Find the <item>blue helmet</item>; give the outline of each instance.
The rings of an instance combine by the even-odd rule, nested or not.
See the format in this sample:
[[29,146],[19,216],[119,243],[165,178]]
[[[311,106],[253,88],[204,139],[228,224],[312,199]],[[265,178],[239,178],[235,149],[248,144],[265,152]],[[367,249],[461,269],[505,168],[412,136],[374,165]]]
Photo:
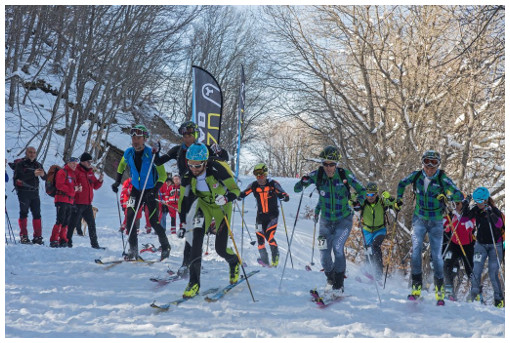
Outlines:
[[490,193],[488,189],[484,187],[478,187],[473,193],[473,200],[478,203],[481,203],[485,201],[490,197]]
[[205,144],[199,143],[193,143],[187,150],[186,155],[186,159],[196,161],[203,161],[207,160],[209,156],[209,152],[207,147]]

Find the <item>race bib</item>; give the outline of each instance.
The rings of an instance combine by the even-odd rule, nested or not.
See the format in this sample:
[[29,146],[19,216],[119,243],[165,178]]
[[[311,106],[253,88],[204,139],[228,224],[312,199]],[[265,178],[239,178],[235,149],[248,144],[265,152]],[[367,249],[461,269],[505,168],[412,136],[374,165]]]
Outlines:
[[475,255],[474,253],[473,260],[475,262],[476,262],[480,263],[482,260],[482,254],[480,253],[476,253]]
[[452,252],[450,251],[448,251],[445,256],[445,260],[448,260],[452,258]]
[[136,199],[134,197],[130,197],[128,200],[127,205],[127,207],[134,208],[135,206]]
[[327,242],[325,237],[321,236],[319,236],[318,239],[318,250],[323,250],[327,249]]

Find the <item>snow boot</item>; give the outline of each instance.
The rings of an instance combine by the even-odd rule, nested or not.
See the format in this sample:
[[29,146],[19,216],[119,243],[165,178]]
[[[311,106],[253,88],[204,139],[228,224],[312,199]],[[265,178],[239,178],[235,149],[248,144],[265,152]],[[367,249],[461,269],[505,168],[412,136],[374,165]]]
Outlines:
[[418,274],[412,274],[412,289],[411,294],[408,295],[408,299],[411,300],[415,300],[419,299],[421,295],[422,283],[422,273]]
[[[27,236],[28,236],[27,227],[27,218],[20,218],[19,217],[18,222],[20,229],[20,237]],[[21,244],[25,244],[27,243],[23,243]]]
[[335,275],[334,271],[330,271],[332,272],[324,272],[327,278],[327,285],[333,286],[335,279]]
[[266,265],[269,265],[269,259],[267,251],[265,247],[261,248],[259,248],[259,252],[261,261]]
[[39,236],[35,236],[32,241],[33,244],[43,245],[44,244],[43,239],[43,237]]
[[234,284],[235,283],[239,280],[240,270],[240,263],[236,262],[237,263],[230,264],[230,276],[229,278],[230,284]]
[[271,266],[276,267],[278,266],[279,260],[279,253],[278,246],[274,245],[270,245],[270,247],[272,255],[272,261]]
[[495,298],[494,302],[494,306],[498,308],[502,308],[506,307],[504,305],[504,299],[496,300]]
[[51,236],[50,237],[50,246],[53,247],[58,247],[59,245],[61,225],[59,224],[55,224],[53,227]]
[[191,298],[197,296],[199,292],[200,287],[198,283],[193,283],[195,284],[188,283],[188,284],[183,294],[183,298]]

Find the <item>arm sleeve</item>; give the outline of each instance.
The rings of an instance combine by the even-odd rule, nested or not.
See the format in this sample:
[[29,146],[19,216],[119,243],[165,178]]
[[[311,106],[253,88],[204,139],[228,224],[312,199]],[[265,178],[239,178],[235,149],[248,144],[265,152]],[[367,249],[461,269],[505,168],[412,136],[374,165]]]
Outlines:
[[168,152],[162,155],[159,154],[159,151],[156,155],[154,162],[156,166],[160,166],[169,161],[173,159],[177,159],[177,153],[179,149],[180,145],[175,145],[177,146],[172,147]]
[[445,192],[448,191],[452,192],[451,199],[451,200],[456,202],[460,202],[464,200],[464,196],[462,192],[461,192],[450,178],[446,176],[443,176],[442,179],[443,183],[445,186]]
[[414,178],[417,173],[422,172],[420,171],[414,171],[403,179],[401,180],[400,181],[397,187],[397,194],[396,198],[399,199],[401,199],[402,198],[405,191],[405,189],[408,185],[412,183]]
[[301,180],[297,182],[294,186],[294,192],[298,193],[302,191],[303,189],[309,187],[312,183],[317,184],[318,170],[315,170],[308,174],[308,177],[310,177],[310,182],[309,182],[305,184],[302,183]]

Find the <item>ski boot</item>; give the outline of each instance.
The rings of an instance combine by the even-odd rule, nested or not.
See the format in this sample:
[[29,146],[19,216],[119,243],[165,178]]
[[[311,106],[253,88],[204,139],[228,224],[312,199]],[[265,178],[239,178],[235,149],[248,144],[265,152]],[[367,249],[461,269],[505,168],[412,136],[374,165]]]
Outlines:
[[59,241],[51,241],[50,243],[50,247],[55,248],[56,248],[60,247],[60,245]]
[[188,283],[188,284],[183,294],[183,298],[192,298],[198,295],[200,287],[198,283],[193,283],[195,284]]
[[39,236],[37,236],[33,238],[32,243],[35,244],[42,245],[44,244],[43,239],[43,237]]
[[478,294],[472,293],[468,296],[467,301],[468,302],[480,302],[481,304],[485,304],[482,294],[480,293]]
[[450,301],[457,301],[456,297],[453,291],[453,286],[451,285],[446,285],[444,286],[445,294],[445,298]]
[[72,247],[72,242],[70,245],[69,242],[64,239],[60,239],[59,244],[59,246],[63,248],[66,247]]
[[265,247],[264,247],[260,249],[259,248],[260,259],[263,264],[263,265],[268,266],[270,265],[267,251]]
[[501,300],[494,300],[494,306],[498,308],[502,308],[506,307],[504,305],[504,299],[499,299]]
[[279,262],[279,254],[278,247],[276,246],[270,245],[270,247],[272,255],[272,261],[271,266],[273,267],[277,267]]
[[29,245],[33,243],[29,240],[29,239],[27,235],[21,235],[20,239],[20,243],[23,244],[27,244]]
[[411,294],[408,295],[408,300],[417,300],[419,299],[421,295],[422,283],[422,275],[421,273],[419,274],[412,274],[412,289]]
[[170,251],[171,249],[169,245],[167,248],[162,248],[161,252],[160,261],[164,261],[163,260],[168,258],[170,254]]
[[240,263],[236,262],[237,263],[230,264],[230,276],[229,278],[230,284],[234,284],[239,280],[240,270]]
[[136,245],[131,246],[131,244],[127,254],[124,256],[124,260],[129,261],[142,260],[138,254],[138,246]]
[[185,265],[184,265],[180,267],[177,272],[177,275],[182,278],[188,278],[189,276],[189,268]]
[[439,306],[444,306],[445,304],[444,297],[445,299],[445,295],[444,284],[443,286],[444,279],[439,279],[435,277],[434,276],[435,290],[435,295],[438,307]]
[[338,273],[334,273],[334,281],[332,287],[332,291],[331,293],[333,297],[338,297],[342,295],[344,291],[344,280],[345,272],[340,272]]

